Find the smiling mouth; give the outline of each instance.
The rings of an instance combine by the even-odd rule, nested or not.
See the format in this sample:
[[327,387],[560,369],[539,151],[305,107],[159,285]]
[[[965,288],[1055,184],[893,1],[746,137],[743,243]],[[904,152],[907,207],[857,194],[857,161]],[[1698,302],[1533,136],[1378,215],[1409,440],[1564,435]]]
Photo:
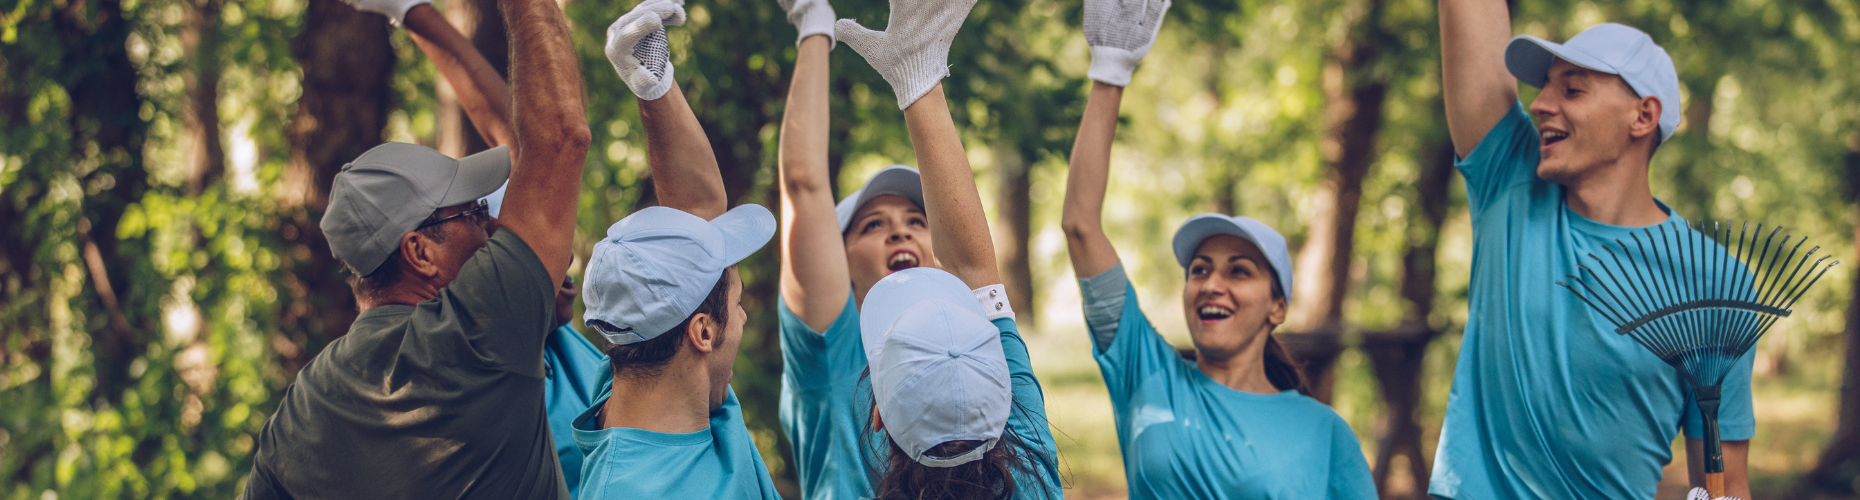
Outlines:
[[893,272],[920,266],[919,260],[916,255],[908,251],[901,250],[892,254],[891,258],[887,261],[887,269]]
[[1223,320],[1232,317],[1235,313],[1230,309],[1212,305],[1199,307],[1197,314],[1200,320],[1205,321],[1214,321]]
[[1547,147],[1562,141],[1568,138],[1569,134],[1565,132],[1549,131],[1543,131],[1539,133],[1543,146]]

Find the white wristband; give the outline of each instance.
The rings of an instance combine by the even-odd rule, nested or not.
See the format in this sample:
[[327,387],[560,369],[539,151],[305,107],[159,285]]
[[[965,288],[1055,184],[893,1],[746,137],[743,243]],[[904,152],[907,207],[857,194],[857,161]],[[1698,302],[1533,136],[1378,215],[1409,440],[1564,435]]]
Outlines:
[[1015,319],[1014,311],[1009,302],[1004,284],[995,284],[972,290],[981,305],[989,320],[1006,318],[1011,320]]

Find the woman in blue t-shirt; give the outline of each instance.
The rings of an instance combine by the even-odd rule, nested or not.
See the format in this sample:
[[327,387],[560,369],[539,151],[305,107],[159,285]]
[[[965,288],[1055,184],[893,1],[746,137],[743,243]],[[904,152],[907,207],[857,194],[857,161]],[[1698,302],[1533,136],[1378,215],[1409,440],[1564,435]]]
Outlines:
[[1095,356],[1111,395],[1131,499],[1371,499],[1377,496],[1360,446],[1347,424],[1330,408],[1305,395],[1302,374],[1271,332],[1286,319],[1293,272],[1284,237],[1267,225],[1246,217],[1204,214],[1188,219],[1173,236],[1173,255],[1185,271],[1182,305],[1194,347],[1194,360],[1187,360],[1159,335],[1139,307],[1133,290],[1101,221],[1119,102],[1132,70],[1154,40],[1166,2],[1158,6],[1107,0],[1086,0],[1085,32],[1092,47],[1092,87],[1072,153],[1063,216],[1072,264],[1078,277]]

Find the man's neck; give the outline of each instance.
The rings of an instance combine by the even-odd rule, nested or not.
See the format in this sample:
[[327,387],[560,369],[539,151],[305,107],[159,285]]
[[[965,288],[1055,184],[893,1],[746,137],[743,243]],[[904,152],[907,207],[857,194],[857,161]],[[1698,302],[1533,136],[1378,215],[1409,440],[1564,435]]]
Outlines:
[[675,359],[656,377],[614,377],[610,398],[602,405],[602,428],[624,427],[664,433],[691,433],[709,428],[709,381],[701,364],[684,364]]
[[1600,169],[1605,174],[1583,179],[1577,183],[1564,185],[1564,202],[1571,210],[1589,220],[1605,224],[1627,227],[1641,227],[1654,225],[1665,221],[1669,216],[1655,201],[1652,196],[1647,178],[1647,165],[1644,159],[1623,158],[1619,163]]

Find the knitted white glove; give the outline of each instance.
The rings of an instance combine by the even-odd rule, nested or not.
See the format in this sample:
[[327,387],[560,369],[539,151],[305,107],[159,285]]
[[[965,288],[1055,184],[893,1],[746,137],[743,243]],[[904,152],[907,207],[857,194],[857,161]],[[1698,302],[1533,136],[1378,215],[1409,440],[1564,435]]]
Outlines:
[[828,39],[830,49],[834,44],[834,30],[836,17],[827,0],[778,0],[779,4],[787,14],[787,18],[798,30],[797,44],[811,35],[825,35]]
[[681,0],[645,0],[608,27],[605,53],[617,72],[635,95],[644,100],[655,100],[664,96],[674,83],[672,66],[669,61],[669,49],[664,27],[682,25],[687,17]]
[[417,5],[430,3],[430,0],[343,0],[343,2],[361,11],[383,14],[388,17],[394,26],[402,26],[405,14]]
[[1091,79],[1120,87],[1128,85],[1135,67],[1152,48],[1164,15],[1171,4],[1170,0],[1084,0],[1083,26],[1093,59],[1088,74]]
[[1744,500],[1740,498],[1729,496],[1712,498],[1707,490],[1703,488],[1694,487],[1689,492],[1687,496],[1687,500]]
[[837,37],[865,59],[892,87],[898,99],[900,109],[904,109],[924,95],[948,74],[948,52],[955,36],[977,0],[890,0],[890,17],[886,31],[875,31],[865,28],[852,19],[841,19],[835,24]]

